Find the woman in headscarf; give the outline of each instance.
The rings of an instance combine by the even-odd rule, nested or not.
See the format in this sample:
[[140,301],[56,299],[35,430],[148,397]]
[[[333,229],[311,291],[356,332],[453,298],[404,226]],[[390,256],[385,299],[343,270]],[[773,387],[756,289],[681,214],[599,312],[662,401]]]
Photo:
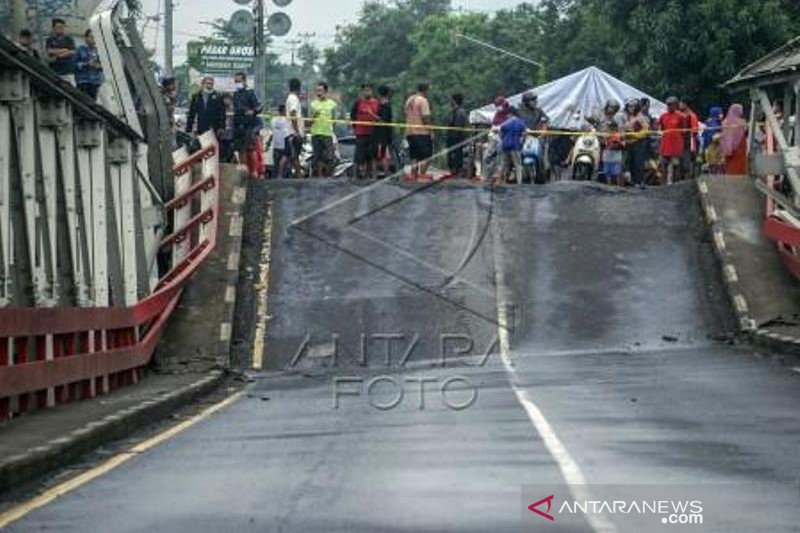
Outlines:
[[720,147],[725,157],[725,172],[729,175],[748,175],[747,146],[746,140],[747,134],[747,123],[744,118],[744,110],[741,104],[732,104],[722,124],[722,131],[720,141]]
[[494,104],[496,109],[496,113],[495,114],[492,122],[492,126],[502,126],[505,122],[511,118],[510,109],[510,104],[506,98],[502,96],[498,96],[495,100]]

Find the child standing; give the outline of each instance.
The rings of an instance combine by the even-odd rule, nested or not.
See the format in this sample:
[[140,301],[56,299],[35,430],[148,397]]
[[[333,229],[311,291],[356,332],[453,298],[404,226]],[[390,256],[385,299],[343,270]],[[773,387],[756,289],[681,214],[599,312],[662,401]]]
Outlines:
[[721,134],[718,133],[713,134],[705,151],[705,158],[709,173],[711,174],[720,175],[725,174],[725,156],[720,145]]
[[288,155],[286,143],[290,133],[291,125],[286,113],[286,106],[282,104],[278,108],[278,114],[271,120],[273,159],[273,163],[276,170],[276,177],[281,178],[285,178],[287,169],[290,161]]
[[607,183],[611,184],[614,183],[621,187],[625,186],[625,179],[623,169],[624,141],[619,130],[619,126],[616,122],[611,121],[608,126],[608,135],[606,139],[602,156],[603,164],[603,170]]

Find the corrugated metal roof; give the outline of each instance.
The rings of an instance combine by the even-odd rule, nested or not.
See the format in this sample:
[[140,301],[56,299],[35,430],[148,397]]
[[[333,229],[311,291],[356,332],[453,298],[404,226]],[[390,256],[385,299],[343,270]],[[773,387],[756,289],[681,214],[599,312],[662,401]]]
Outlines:
[[783,46],[744,68],[740,73],[726,83],[725,86],[747,85],[752,83],[768,81],[772,78],[784,77],[788,74],[796,73],[800,79],[800,37],[796,37]]

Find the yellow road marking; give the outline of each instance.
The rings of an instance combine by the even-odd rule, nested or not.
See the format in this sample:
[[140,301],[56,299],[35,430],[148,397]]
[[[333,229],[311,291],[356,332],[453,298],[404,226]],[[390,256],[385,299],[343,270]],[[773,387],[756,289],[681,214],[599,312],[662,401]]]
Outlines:
[[257,370],[262,370],[264,365],[265,343],[266,329],[269,318],[268,295],[270,270],[271,252],[272,217],[272,205],[269,204],[263,228],[262,251],[261,250],[259,281],[255,287],[257,303],[256,318],[252,358],[252,369]]
[[64,482],[47,490],[41,494],[0,514],[0,529],[4,528],[36,510],[110,472],[126,462],[172,438],[235,402],[242,396],[243,392],[239,392],[205,409],[201,412],[153,437],[147,439],[127,450],[118,454],[99,465]]

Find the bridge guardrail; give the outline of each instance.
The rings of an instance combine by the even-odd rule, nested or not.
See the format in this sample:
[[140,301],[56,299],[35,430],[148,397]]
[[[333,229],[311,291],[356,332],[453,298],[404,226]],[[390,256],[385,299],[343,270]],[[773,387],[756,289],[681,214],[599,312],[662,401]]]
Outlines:
[[[152,293],[134,305],[123,307],[0,307],[0,420],[30,411],[108,393],[120,386],[137,382],[150,361],[167,320],[177,304],[187,281],[216,246],[220,215],[219,200],[220,175],[219,146],[212,133],[201,137],[201,150],[192,155],[177,153],[173,176],[176,180],[175,197],[164,205],[164,210],[172,215],[172,231],[160,241],[159,247],[170,264],[163,267],[167,272],[158,281]],[[173,253],[180,247],[180,254]]]

